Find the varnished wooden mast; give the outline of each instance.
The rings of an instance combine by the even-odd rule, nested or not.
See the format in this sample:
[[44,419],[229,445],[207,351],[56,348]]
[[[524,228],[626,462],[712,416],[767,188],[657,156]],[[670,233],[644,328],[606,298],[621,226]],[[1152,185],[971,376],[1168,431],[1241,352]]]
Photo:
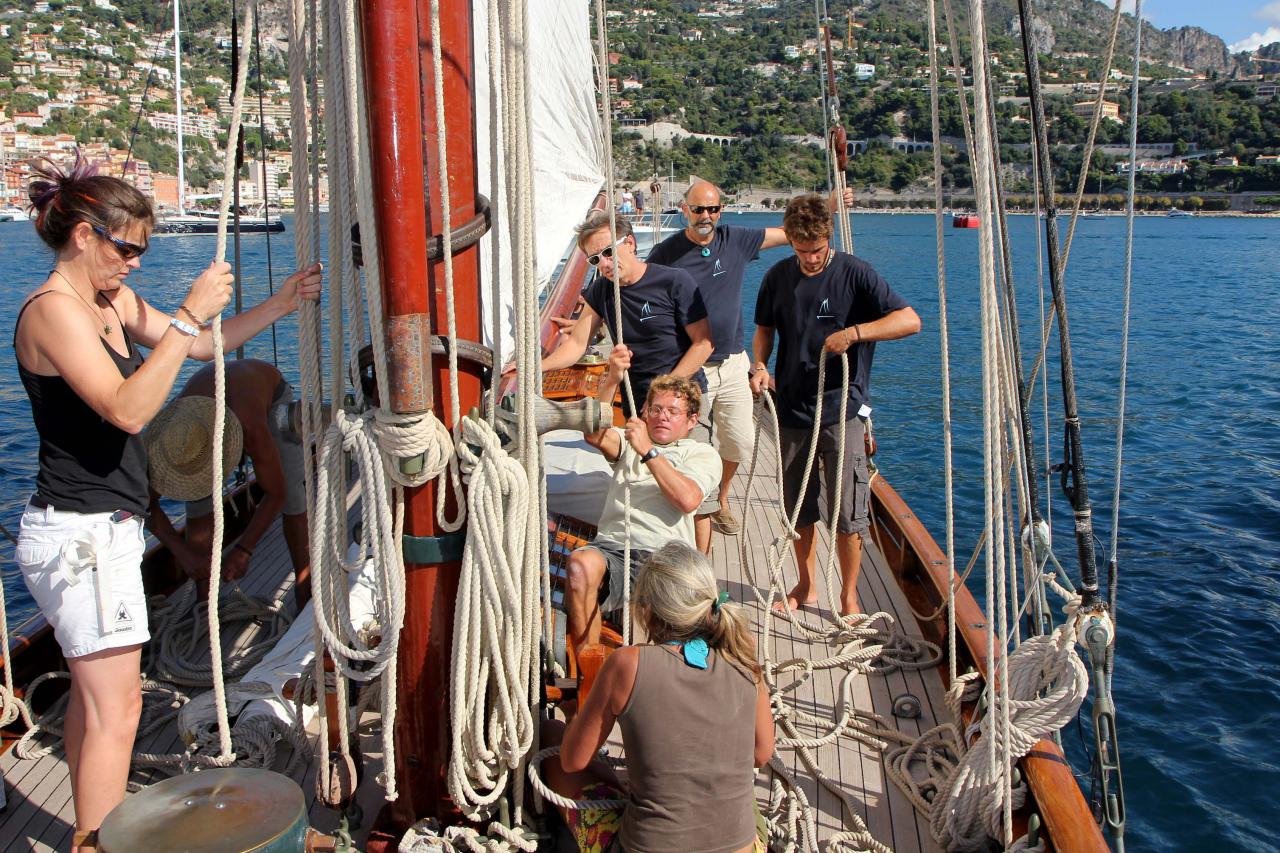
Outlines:
[[[451,428],[447,358],[430,356],[430,335],[447,333],[443,260],[427,261],[427,243],[442,230],[437,174],[429,5],[425,0],[370,0],[362,5],[364,32],[363,48],[372,136],[375,199],[386,312],[392,408],[397,411],[421,411],[428,406]],[[369,850],[391,848],[405,828],[421,817],[450,817],[444,776],[449,754],[448,694],[454,606],[459,576],[458,559],[428,564],[406,564],[406,614],[398,656],[398,717],[396,727],[396,774],[400,796],[377,820]],[[453,227],[474,217],[477,197],[472,89],[472,63],[469,4],[443,3],[441,29],[449,159],[450,207]],[[473,245],[453,258],[457,330],[460,340],[480,339],[479,250]],[[430,484],[406,492],[405,536],[440,537],[435,520],[436,501],[447,499]],[[478,366],[460,360],[459,395],[462,414],[480,403],[481,381]]]

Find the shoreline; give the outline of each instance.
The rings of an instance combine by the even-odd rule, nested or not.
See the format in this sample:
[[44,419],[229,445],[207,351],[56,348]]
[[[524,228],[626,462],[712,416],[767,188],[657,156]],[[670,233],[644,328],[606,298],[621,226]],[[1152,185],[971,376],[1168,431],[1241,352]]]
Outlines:
[[[1266,213],[1250,213],[1243,211],[1198,211],[1185,217],[1169,217],[1168,211],[1135,211],[1136,218],[1234,218],[1257,219],[1280,219],[1280,209]],[[910,208],[879,208],[856,206],[849,210],[855,214],[920,215],[932,216],[936,213],[933,209]],[[753,207],[740,209],[736,208],[726,209],[724,216],[732,216],[741,213],[782,215],[782,209]],[[1104,211],[1099,215],[1096,211],[1081,211],[1081,218],[1102,218],[1126,218],[1126,213],[1122,211]],[[1006,215],[1015,216],[1035,216],[1035,212],[1009,210]],[[1058,219],[1070,219],[1070,212],[1059,208]],[[943,211],[946,216],[962,213],[962,211]]]

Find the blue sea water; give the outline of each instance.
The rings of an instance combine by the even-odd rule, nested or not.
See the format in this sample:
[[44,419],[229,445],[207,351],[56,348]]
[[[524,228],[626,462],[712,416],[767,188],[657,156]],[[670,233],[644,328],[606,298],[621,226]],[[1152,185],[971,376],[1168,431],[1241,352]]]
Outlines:
[[[1274,376],[1280,363],[1280,220],[1140,218],[1136,223],[1132,324],[1120,534],[1116,699],[1129,819],[1127,845],[1130,850],[1275,850],[1272,821],[1280,772],[1280,588],[1280,393]],[[879,214],[854,217],[856,248],[913,304],[925,323],[920,336],[878,346],[872,390],[881,469],[941,543],[945,541],[938,328],[933,217]],[[1125,232],[1123,218],[1080,220],[1066,276],[1072,341],[1100,565],[1105,565],[1113,487]],[[981,531],[981,413],[976,232],[947,228],[945,234],[951,338],[957,553],[966,558]],[[34,479],[37,446],[6,330],[0,362],[0,520],[13,532]],[[157,305],[172,309],[213,253],[212,239],[158,238],[130,283]],[[23,297],[42,279],[52,260],[27,223],[0,223],[0,243],[12,271],[0,305],[7,330]],[[1010,218],[1026,366],[1030,366],[1039,332],[1034,218]],[[252,236],[243,241],[245,304],[257,302],[267,292],[266,237]],[[1055,463],[1061,455],[1062,413],[1056,334],[1050,342],[1048,446]],[[1057,553],[1066,566],[1076,565],[1067,503],[1055,483],[1050,491]],[[6,559],[4,580],[12,625],[32,609],[21,580]],[[744,305],[749,337],[754,296],[766,268],[790,250],[768,250],[749,270]],[[289,233],[270,240],[276,282],[294,267]],[[295,371],[293,323],[279,327],[279,360],[288,376]],[[1079,767],[1092,735],[1072,725],[1063,738]],[[1038,386],[1033,411],[1041,471],[1046,443]],[[777,215],[725,215],[725,224],[777,225]],[[265,334],[245,347],[249,356],[272,359],[271,337]]]

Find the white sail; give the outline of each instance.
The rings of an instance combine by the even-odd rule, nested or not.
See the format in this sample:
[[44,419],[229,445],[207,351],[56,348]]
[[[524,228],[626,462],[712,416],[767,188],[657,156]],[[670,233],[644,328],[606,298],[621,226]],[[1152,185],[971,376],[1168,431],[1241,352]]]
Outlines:
[[[573,228],[583,217],[604,182],[600,124],[597,106],[587,0],[543,0],[530,4],[529,74],[534,178],[537,288],[545,287],[572,241]],[[479,191],[489,197],[494,214],[494,229],[481,243],[482,277],[486,283],[492,279],[492,239],[498,233],[500,250],[499,271],[503,326],[500,345],[503,360],[509,360],[513,349],[511,269],[504,208],[507,188],[501,185],[503,165],[489,148],[491,122],[501,119],[492,115],[488,46],[487,3],[473,1],[477,158]],[[489,324],[491,306],[484,305],[485,342],[493,345]]]

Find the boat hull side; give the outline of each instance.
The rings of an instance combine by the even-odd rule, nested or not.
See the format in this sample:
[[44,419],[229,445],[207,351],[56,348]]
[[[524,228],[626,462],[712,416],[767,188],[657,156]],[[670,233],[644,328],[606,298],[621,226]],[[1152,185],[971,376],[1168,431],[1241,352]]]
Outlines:
[[[917,620],[921,635],[945,649],[947,642],[946,602],[948,585],[956,584],[955,602],[958,646],[957,653],[959,672],[971,667],[987,678],[986,617],[974,597],[949,569],[946,556],[921,522],[882,475],[873,480],[872,508],[874,523],[873,532],[900,586],[916,613],[939,613],[929,621]],[[1063,753],[1055,743],[1043,739],[1018,763],[1028,781],[1032,800],[1054,849],[1066,851],[1093,851],[1104,853],[1109,849]],[[1028,807],[1015,816],[1017,832],[1025,832]],[[949,675],[944,661],[938,667],[944,683],[949,684]],[[973,717],[974,702],[964,706],[965,722]]]

